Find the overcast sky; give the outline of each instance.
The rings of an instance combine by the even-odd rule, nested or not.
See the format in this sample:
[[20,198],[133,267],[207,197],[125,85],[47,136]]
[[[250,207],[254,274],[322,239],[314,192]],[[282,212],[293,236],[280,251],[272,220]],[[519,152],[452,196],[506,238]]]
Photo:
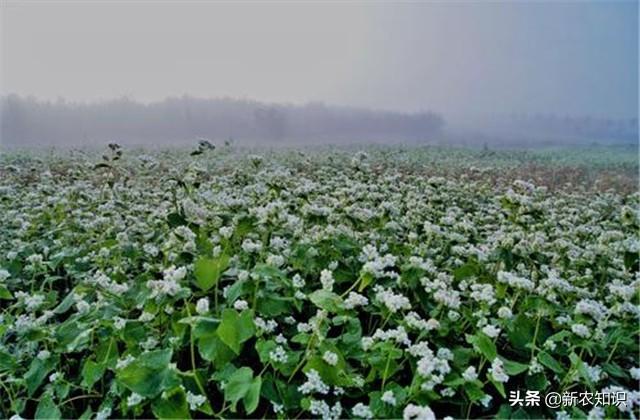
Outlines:
[[313,101],[408,111],[433,110],[450,115],[476,113],[548,113],[621,117],[638,115],[638,2],[477,2],[365,3],[357,2],[305,3],[145,1],[77,2],[44,1],[36,2],[2,0],[0,87],[3,93],[31,94],[41,98],[54,99],[58,97],[84,101],[126,96],[145,102],[186,93],[198,97],[234,96],[273,102],[303,103]]

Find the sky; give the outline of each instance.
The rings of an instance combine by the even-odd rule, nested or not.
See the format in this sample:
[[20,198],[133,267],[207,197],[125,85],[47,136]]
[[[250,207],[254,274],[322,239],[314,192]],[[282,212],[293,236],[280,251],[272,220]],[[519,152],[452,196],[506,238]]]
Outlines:
[[637,1],[545,2],[540,1],[478,2],[329,2],[109,1],[1,1],[0,91],[54,100],[95,101],[125,96],[145,102],[186,94],[198,97],[236,97],[271,102],[304,103],[317,100],[331,104],[414,112],[432,110],[448,116],[517,113],[549,113],[621,118],[638,116],[638,5]]

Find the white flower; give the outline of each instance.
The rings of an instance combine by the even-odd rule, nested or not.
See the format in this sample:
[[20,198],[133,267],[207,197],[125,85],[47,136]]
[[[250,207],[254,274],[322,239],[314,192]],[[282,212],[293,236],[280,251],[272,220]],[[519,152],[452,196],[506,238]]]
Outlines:
[[96,413],[96,420],[106,420],[111,415],[112,411],[111,407],[107,407],[109,406],[103,408]]
[[150,350],[157,346],[158,344],[158,339],[155,338],[155,337],[149,336],[142,344],[141,342],[141,347],[146,350]]
[[606,307],[599,302],[591,299],[583,299],[577,303],[574,312],[577,314],[587,314],[594,318],[595,320],[599,320],[605,317],[608,311]]
[[187,391],[186,399],[188,404],[189,404],[190,410],[194,411],[195,410],[199,407],[206,402],[206,397],[202,395],[198,395],[194,394],[189,391]]
[[344,307],[347,309],[352,309],[358,306],[365,306],[369,303],[368,299],[364,296],[358,293],[354,292],[350,292],[344,302]]
[[274,332],[278,325],[277,322],[273,320],[269,320],[265,321],[263,318],[259,317],[255,317],[254,322],[255,325],[257,329],[261,332],[266,333],[270,333]]
[[509,377],[504,370],[504,366],[502,361],[500,358],[496,357],[493,361],[489,372],[492,378],[497,382],[506,383],[509,379]]
[[175,266],[171,266],[163,271],[163,276],[164,280],[172,282],[180,282],[186,275],[187,271],[185,267],[181,267],[176,269]]
[[605,413],[603,407],[598,407],[596,406],[591,409],[587,414],[587,420],[601,420],[606,418]]
[[127,405],[128,407],[132,407],[137,405],[144,400],[144,397],[134,392],[127,399]]
[[274,267],[280,267],[284,265],[285,261],[284,257],[280,255],[274,255],[272,254],[267,257],[266,263]]
[[298,274],[295,274],[292,279],[292,283],[293,287],[299,289],[304,287],[305,286],[305,282],[303,278]]
[[352,412],[355,417],[367,419],[371,419],[373,418],[373,414],[369,406],[362,403],[358,403],[353,407]]
[[285,350],[282,346],[277,346],[274,350],[269,353],[269,357],[273,362],[280,363],[286,363],[288,359],[288,356]]
[[174,296],[181,290],[180,281],[185,277],[187,272],[185,267],[175,268],[175,266],[171,266],[163,271],[163,280],[149,280],[146,284],[151,291],[150,297],[159,299],[165,296]]
[[308,380],[297,388],[301,393],[306,395],[313,393],[327,394],[330,390],[329,386],[324,383],[321,378],[318,372],[314,369],[310,369],[305,374]]
[[125,327],[127,320],[120,317],[114,317],[114,328],[117,330],[121,330]]
[[284,405],[273,402],[271,402],[272,408],[275,414],[280,414],[284,412]]
[[491,324],[489,324],[482,328],[482,332],[486,335],[491,338],[496,338],[500,333],[501,329]]
[[147,322],[151,321],[155,318],[155,314],[148,312],[144,311],[138,318],[138,320],[142,322]]
[[499,318],[506,319],[512,318],[513,315],[511,309],[503,306],[499,308],[497,313]]
[[640,367],[629,368],[629,372],[632,378],[636,380],[640,380]]
[[365,351],[369,350],[374,343],[374,339],[371,337],[363,337],[361,340],[361,345],[363,350]]
[[542,372],[544,369],[542,365],[536,360],[532,360],[529,366],[528,371],[530,374],[534,374]]
[[485,408],[488,408],[490,405],[493,398],[491,395],[487,394],[480,400],[481,405]]
[[530,291],[534,289],[535,285],[531,280],[525,278],[509,272],[499,271],[497,274],[497,280],[502,283],[506,283],[515,288],[522,289]]
[[393,391],[389,390],[383,393],[381,397],[381,401],[394,407],[397,403],[397,401]]
[[490,305],[496,302],[494,289],[492,285],[485,283],[475,283],[470,286],[472,293],[470,294],[471,298],[479,302],[484,302]]
[[334,283],[333,273],[329,270],[325,269],[321,271],[320,281],[324,290],[332,291]]
[[599,366],[592,366],[586,363],[585,362],[585,366],[587,374],[590,380],[594,383],[595,383],[599,382],[602,378],[602,368]]
[[26,295],[24,298],[24,303],[27,310],[27,311],[32,312],[36,310],[44,303],[45,299],[44,295],[38,294],[34,295]]
[[329,351],[325,351],[322,357],[324,361],[328,364],[332,366],[336,365],[338,361],[338,356],[336,353]]
[[476,380],[478,376],[475,366],[469,366],[462,374],[463,379],[468,382]]
[[196,306],[196,312],[201,315],[204,315],[209,312],[209,299],[205,297],[198,299]]
[[59,373],[59,372],[55,372],[48,376],[50,377],[48,378],[51,383],[55,382],[59,379],[62,378],[62,374]]
[[90,304],[83,300],[79,300],[75,305],[77,310],[80,314],[85,314],[89,311],[91,307]]
[[376,300],[382,303],[386,306],[388,310],[394,313],[402,309],[411,309],[411,305],[409,299],[401,294],[392,293],[394,292],[390,289],[386,289],[378,285],[374,290],[376,291]]
[[460,317],[460,315],[458,312],[451,310],[449,311],[448,312],[447,316],[452,322],[456,322]]
[[239,299],[234,302],[234,305],[233,305],[236,310],[241,311],[248,309],[248,302],[244,300]]
[[48,350],[42,350],[37,354],[37,358],[41,360],[45,360],[49,358],[51,354]]
[[579,336],[584,338],[588,338],[590,335],[590,331],[588,327],[583,324],[579,323],[575,323],[577,324],[572,325],[571,329],[573,333]]
[[403,411],[403,420],[436,420],[435,414],[433,412],[428,406],[419,406],[412,404],[408,404]]
[[233,235],[234,229],[233,227],[229,226],[224,226],[219,229],[220,236],[221,236],[226,239],[228,239]]

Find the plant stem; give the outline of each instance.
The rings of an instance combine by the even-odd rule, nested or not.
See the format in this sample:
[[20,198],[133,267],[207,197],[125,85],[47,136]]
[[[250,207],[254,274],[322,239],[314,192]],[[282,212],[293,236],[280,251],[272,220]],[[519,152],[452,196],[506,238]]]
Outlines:
[[[196,364],[195,359],[195,346],[193,334],[193,325],[190,324],[189,333],[190,331],[190,354],[192,369],[195,381],[198,387],[202,394],[202,395],[206,396],[207,394],[197,374]],[[189,302],[185,300],[185,306],[187,310],[188,317],[191,318],[191,313],[189,307]]]

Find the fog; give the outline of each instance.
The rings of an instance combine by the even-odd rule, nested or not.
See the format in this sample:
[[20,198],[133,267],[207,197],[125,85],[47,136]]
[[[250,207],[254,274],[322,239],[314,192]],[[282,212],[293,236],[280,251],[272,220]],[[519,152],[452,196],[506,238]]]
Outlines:
[[1,6],[0,82],[3,145],[51,145],[118,140],[143,143],[186,142],[199,135],[239,141],[296,143],[362,141],[524,145],[566,143],[635,142],[638,130],[638,2],[380,2],[182,2],[156,1],[118,2],[4,1]]

